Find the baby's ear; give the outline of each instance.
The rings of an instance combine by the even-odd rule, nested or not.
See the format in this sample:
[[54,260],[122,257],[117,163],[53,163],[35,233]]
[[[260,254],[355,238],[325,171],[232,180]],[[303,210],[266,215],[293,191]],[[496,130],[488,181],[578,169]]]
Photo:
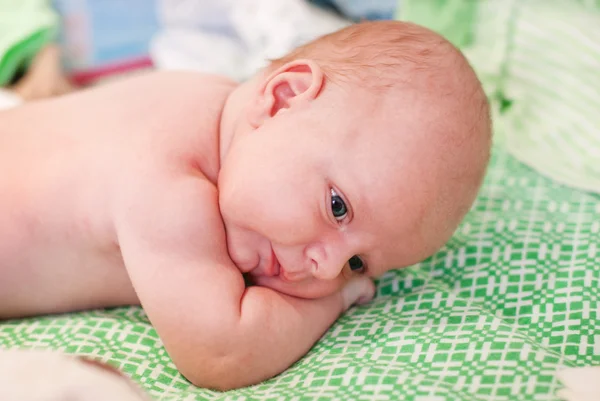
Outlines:
[[280,67],[268,76],[259,88],[259,92],[248,110],[248,119],[250,124],[255,128],[261,125],[265,121],[274,116],[281,111],[313,100],[318,97],[324,83],[324,75],[321,69],[314,61],[301,59],[292,61]]

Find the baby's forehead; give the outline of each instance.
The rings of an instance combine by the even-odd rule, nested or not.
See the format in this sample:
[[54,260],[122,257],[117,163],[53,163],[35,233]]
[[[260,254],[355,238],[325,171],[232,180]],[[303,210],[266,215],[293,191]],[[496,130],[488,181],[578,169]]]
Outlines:
[[367,117],[363,120],[351,121],[336,133],[332,145],[333,149],[331,153],[338,163],[345,168],[358,168],[369,173],[374,181],[373,185],[380,185],[384,182],[388,184],[401,179],[400,172],[407,169],[411,169],[422,161],[415,157],[422,152],[423,143],[418,136],[410,135],[415,132],[414,125],[399,119],[389,118],[373,118]]
[[[427,94],[418,91],[413,88],[386,88],[381,90],[372,88],[363,88],[353,85],[344,90],[340,90],[338,95],[338,104],[333,119],[335,123],[342,122],[344,133],[347,137],[362,139],[365,133],[369,139],[373,133],[380,133],[378,143],[382,143],[386,139],[382,134],[388,133],[397,136],[405,127],[414,130],[420,129],[431,116],[431,112],[439,108],[441,104]],[[330,110],[324,110],[327,114],[331,115]]]

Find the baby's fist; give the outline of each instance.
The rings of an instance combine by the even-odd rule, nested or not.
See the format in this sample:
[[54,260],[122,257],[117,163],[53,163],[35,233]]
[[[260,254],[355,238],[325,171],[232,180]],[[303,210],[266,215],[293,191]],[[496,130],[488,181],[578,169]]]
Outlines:
[[355,304],[364,304],[371,301],[375,294],[375,286],[371,279],[364,277],[358,277],[350,280],[343,288],[341,292],[343,301],[344,311],[345,311]]

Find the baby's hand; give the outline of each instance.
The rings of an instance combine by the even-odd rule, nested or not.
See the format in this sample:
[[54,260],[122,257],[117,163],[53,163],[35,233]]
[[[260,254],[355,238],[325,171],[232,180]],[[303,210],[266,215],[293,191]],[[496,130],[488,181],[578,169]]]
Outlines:
[[352,305],[357,304],[361,305],[370,302],[373,298],[375,294],[375,286],[371,279],[366,277],[358,277],[352,279],[343,287],[341,292],[344,306],[344,311],[349,309]]

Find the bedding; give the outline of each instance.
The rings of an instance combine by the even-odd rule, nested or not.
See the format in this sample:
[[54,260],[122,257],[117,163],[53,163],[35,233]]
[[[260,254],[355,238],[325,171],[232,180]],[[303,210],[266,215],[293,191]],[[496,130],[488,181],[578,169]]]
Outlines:
[[[447,30],[448,15],[430,10],[433,5],[450,5],[460,20],[480,21],[459,31],[446,30],[448,36],[461,43],[482,77],[495,106],[496,142],[485,183],[472,209],[449,243],[432,257],[410,268],[390,272],[378,280],[377,296],[371,304],[354,308],[340,318],[306,356],[284,373],[259,385],[224,393],[195,388],[179,375],[142,310],[137,306],[0,322],[0,348],[29,348],[58,350],[99,359],[119,368],[156,399],[178,401],[213,400],[233,401],[274,400],[557,400],[556,392],[562,387],[555,374],[563,367],[600,366],[600,194],[573,187],[594,189],[597,170],[596,143],[592,138],[598,138],[597,114],[591,105],[600,100],[593,90],[585,91],[588,100],[564,101],[558,90],[543,92],[527,76],[528,47],[535,43],[538,49],[554,50],[539,26],[549,26],[547,10],[536,12],[547,1],[485,1],[485,8],[472,9],[462,0],[441,2],[404,0],[401,9],[415,21]],[[598,0],[555,1],[570,11],[562,16],[582,15],[581,5],[587,8],[585,22],[596,18]],[[564,68],[582,65],[562,60],[548,67],[539,79],[551,80],[555,72],[563,77],[561,85],[569,85]],[[507,26],[509,11],[518,7],[531,18]],[[547,109],[543,101],[553,101],[552,119],[530,118]],[[568,130],[554,130],[551,121],[576,121]],[[485,27],[497,37],[500,50],[488,44]],[[509,36],[506,29],[517,27],[525,35]],[[440,20],[418,20],[417,16],[440,16]],[[573,146],[584,148],[586,152],[570,153]],[[569,132],[568,142],[555,142]],[[598,24],[578,25],[596,30]],[[582,61],[596,62],[590,54]],[[508,46],[511,37],[521,39]],[[546,177],[564,181],[568,186]],[[566,89],[561,92],[577,97]]]
[[501,143],[513,156],[544,174],[567,185],[600,193],[600,93],[600,0],[440,0],[404,0],[398,12],[398,18],[426,26],[444,35],[463,51],[477,72],[493,105],[495,142]]
[[557,400],[555,393],[561,386],[554,374],[562,367],[600,365],[600,196],[561,185],[537,173],[497,146],[482,190],[471,211],[448,244],[431,258],[407,269],[390,272],[379,280],[377,296],[371,304],[350,309],[323,337],[308,354],[283,374],[256,386],[224,393],[193,387],[177,372],[142,310],[137,306],[0,322],[0,348],[32,348],[51,349],[98,358],[119,368],[157,399],[182,401],[213,400]]

